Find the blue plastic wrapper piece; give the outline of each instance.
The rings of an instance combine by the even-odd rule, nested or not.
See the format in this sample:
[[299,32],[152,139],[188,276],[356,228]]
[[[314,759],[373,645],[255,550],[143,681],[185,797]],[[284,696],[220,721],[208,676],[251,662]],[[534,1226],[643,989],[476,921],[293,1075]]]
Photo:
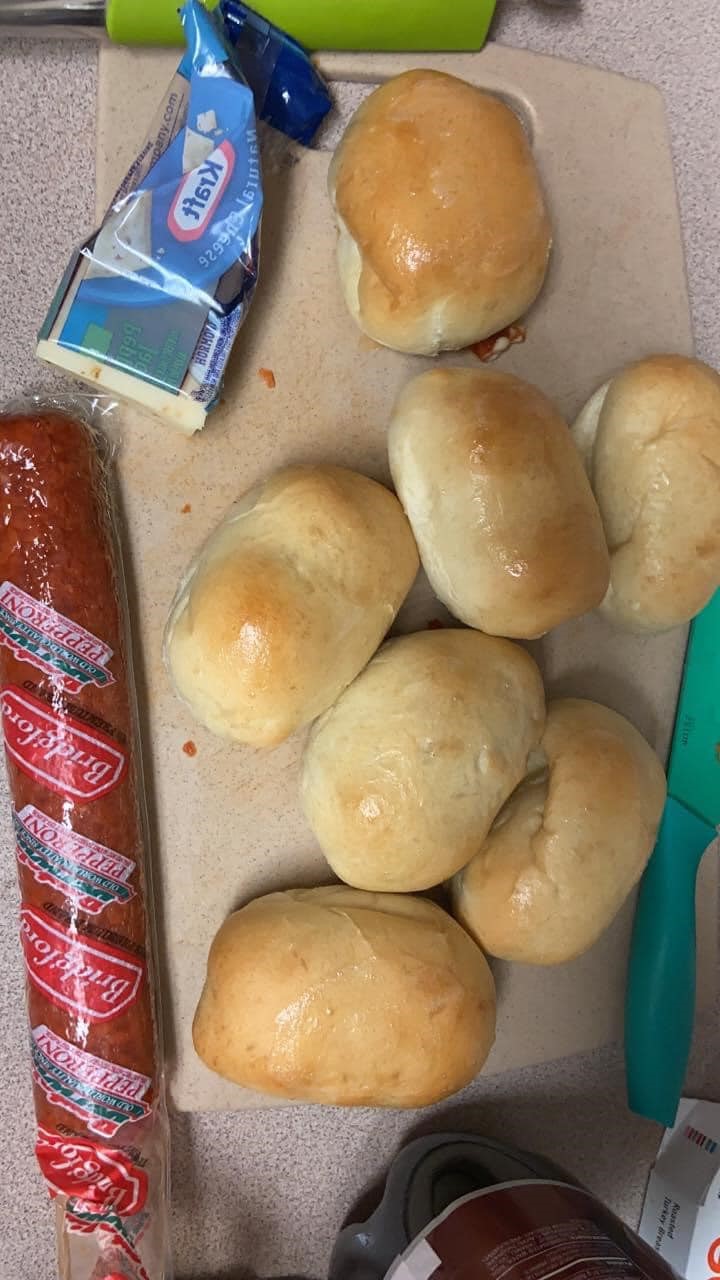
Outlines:
[[220,11],[223,15],[227,37],[238,53],[245,78],[253,91],[257,116],[293,139],[308,146],[332,105],[328,86],[313,64],[308,54],[298,42],[237,0],[220,0]]
[[198,429],[219,396],[223,373],[234,337],[248,310],[257,280],[260,221],[263,199],[253,94],[241,71],[239,56],[226,40],[221,17],[207,12],[197,0],[189,0],[181,12],[188,49],[165,97],[149,137],[113,201],[100,230],[75,253],[39,336],[38,356],[150,410],[188,432]]

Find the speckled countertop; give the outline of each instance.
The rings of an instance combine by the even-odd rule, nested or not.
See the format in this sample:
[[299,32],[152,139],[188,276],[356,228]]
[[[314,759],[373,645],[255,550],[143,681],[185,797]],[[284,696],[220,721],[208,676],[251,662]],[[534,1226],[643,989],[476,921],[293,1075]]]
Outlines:
[[[255,1275],[325,1277],[330,1246],[348,1206],[382,1171],[400,1141],[407,1135],[451,1125],[470,1128],[543,1152],[571,1170],[629,1221],[636,1223],[647,1172],[658,1143],[659,1129],[626,1113],[620,1052],[608,1050],[480,1082],[454,1101],[422,1115],[309,1108],[179,1117],[173,1121],[174,1237],[177,1275],[205,1280],[251,1280]],[[90,42],[2,39],[0,46],[0,274],[4,295],[0,311],[0,401],[54,382],[53,374],[33,364],[33,339],[73,240],[92,222],[96,47]],[[717,197],[720,145],[716,98],[720,67],[720,21],[715,0],[591,0],[571,13],[521,0],[500,0],[494,36],[503,42],[600,65],[654,82],[665,94],[672,134],[698,355],[720,368],[720,202]],[[3,1045],[0,1062],[0,1280],[52,1280],[55,1275],[51,1214],[32,1156],[33,1128],[21,970],[16,931],[17,890],[4,779],[0,788],[0,877],[4,925],[0,934],[0,1013]],[[718,1007],[698,1028],[689,1086],[707,1096],[719,1096]]]

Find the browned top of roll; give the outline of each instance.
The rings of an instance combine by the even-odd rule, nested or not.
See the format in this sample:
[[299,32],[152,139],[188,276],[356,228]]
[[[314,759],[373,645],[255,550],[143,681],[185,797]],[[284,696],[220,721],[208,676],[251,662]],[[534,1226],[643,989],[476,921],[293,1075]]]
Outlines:
[[374,91],[354,116],[335,155],[329,179],[339,219],[361,253],[362,267],[357,286],[357,317],[362,327],[379,341],[402,350],[428,351],[459,348],[494,332],[519,317],[536,296],[544,277],[550,245],[550,226],[529,143],[519,119],[504,102],[451,75],[419,69],[398,76]]
[[424,373],[407,384],[398,399],[389,430],[389,459],[395,486],[413,528],[423,564],[435,592],[457,618],[482,631],[518,638],[532,638],[599,605],[608,585],[609,564],[600,515],[571,434],[556,408],[539,389],[511,375],[491,370],[443,367]]
[[610,587],[603,603],[604,611],[619,625],[638,632],[661,631],[685,623],[704,607],[720,583],[720,375],[702,362],[683,356],[662,354],[648,357],[625,368],[591,397],[573,427],[601,513],[611,557]]

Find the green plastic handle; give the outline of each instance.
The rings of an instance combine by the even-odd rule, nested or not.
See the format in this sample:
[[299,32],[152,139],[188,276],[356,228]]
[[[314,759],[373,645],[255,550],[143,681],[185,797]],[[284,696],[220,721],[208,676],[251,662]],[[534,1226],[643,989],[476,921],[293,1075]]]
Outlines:
[[[484,44],[497,0],[452,0],[451,4],[436,0],[259,0],[251,6],[264,17],[290,34],[308,49],[388,51],[395,50],[417,51],[476,50]],[[178,0],[107,0],[106,25],[109,37],[119,43],[153,45],[182,45],[183,39],[178,14]],[[218,0],[204,0],[208,8],[214,8]]]
[[668,797],[655,848],[641,883],[633,928],[627,986],[625,1024],[625,1059],[628,1102],[632,1111],[670,1127],[674,1125],[691,1047],[695,1002],[696,933],[695,926],[695,888],[697,872],[703,854],[715,837],[715,829],[673,798]]

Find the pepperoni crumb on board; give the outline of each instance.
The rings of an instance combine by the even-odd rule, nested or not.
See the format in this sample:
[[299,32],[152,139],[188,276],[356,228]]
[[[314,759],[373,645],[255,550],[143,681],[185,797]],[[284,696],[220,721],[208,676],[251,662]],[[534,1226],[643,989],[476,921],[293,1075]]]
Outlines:
[[268,368],[262,367],[258,369],[258,375],[268,388],[271,389],[275,388],[276,384],[276,379],[273,371]]
[[192,508],[190,503],[186,502],[181,508],[181,514],[187,514],[191,512]]
[[490,362],[498,357],[512,345],[525,342],[527,334],[523,326],[516,324],[511,324],[504,329],[479,342],[471,345],[468,349],[483,362]]
[[189,757],[194,757],[197,753],[197,746],[192,740],[188,740],[183,744],[182,749],[185,754]]
[[431,630],[440,629],[444,629],[445,625],[440,619],[434,618],[427,623],[427,629]]

